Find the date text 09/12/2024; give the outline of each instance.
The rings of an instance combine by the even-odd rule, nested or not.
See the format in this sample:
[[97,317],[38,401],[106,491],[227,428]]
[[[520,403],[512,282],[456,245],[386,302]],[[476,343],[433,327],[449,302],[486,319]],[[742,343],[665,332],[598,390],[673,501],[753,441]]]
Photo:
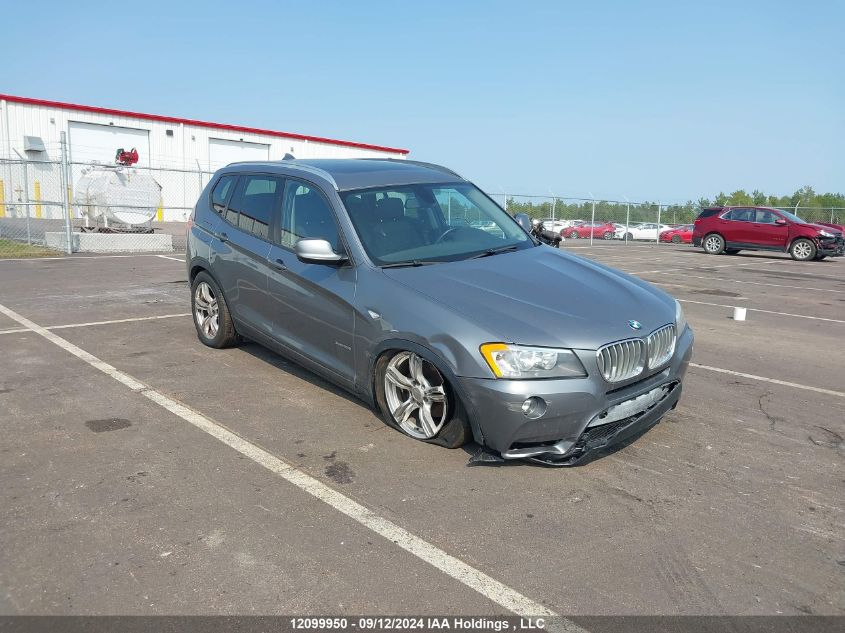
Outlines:
[[396,631],[411,630],[448,630],[471,631],[490,631],[499,632],[513,630],[544,630],[546,623],[543,617],[506,617],[498,618],[451,616],[399,617],[381,616],[357,617],[293,617],[289,621],[292,630],[344,630],[375,631],[392,630]]

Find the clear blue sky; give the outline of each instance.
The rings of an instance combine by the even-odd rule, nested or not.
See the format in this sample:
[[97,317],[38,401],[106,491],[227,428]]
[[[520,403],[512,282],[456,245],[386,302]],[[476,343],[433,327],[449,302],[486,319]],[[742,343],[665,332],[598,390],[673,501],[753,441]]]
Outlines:
[[190,2],[127,1],[88,5],[84,2],[4,3],[4,59],[0,67],[0,92],[328,136],[409,148],[413,158],[446,163],[492,192],[533,193],[674,201],[743,188],[784,195],[807,183],[819,191],[845,191],[845,2],[408,2]]

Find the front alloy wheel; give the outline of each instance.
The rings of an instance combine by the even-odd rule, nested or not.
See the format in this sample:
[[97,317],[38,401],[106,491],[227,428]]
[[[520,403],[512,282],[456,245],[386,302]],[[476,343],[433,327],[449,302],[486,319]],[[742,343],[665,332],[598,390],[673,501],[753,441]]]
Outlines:
[[434,365],[412,352],[405,351],[394,355],[388,362],[384,376],[384,390],[388,409],[395,423],[406,433],[412,437],[425,440],[434,438],[440,432],[447,420],[449,405],[443,377]]
[[811,240],[802,238],[795,241],[790,248],[790,254],[794,260],[801,261],[806,261],[814,259],[816,257],[817,251],[816,247]]

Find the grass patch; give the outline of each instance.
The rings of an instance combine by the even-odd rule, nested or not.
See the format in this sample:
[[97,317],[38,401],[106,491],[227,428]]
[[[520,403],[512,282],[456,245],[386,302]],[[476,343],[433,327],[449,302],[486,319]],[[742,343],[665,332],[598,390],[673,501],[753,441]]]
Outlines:
[[50,256],[60,256],[61,252],[41,246],[32,245],[12,240],[4,239],[0,238],[0,259],[5,258],[39,257]]

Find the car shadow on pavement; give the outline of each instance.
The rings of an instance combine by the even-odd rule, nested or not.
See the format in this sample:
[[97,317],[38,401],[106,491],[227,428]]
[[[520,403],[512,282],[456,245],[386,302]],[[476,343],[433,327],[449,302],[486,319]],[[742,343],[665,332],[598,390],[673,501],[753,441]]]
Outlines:
[[276,353],[259,344],[249,340],[245,340],[237,348],[267,363],[279,370],[329,392],[359,406],[363,409],[369,410],[376,416],[376,412],[362,400],[291,360]]

